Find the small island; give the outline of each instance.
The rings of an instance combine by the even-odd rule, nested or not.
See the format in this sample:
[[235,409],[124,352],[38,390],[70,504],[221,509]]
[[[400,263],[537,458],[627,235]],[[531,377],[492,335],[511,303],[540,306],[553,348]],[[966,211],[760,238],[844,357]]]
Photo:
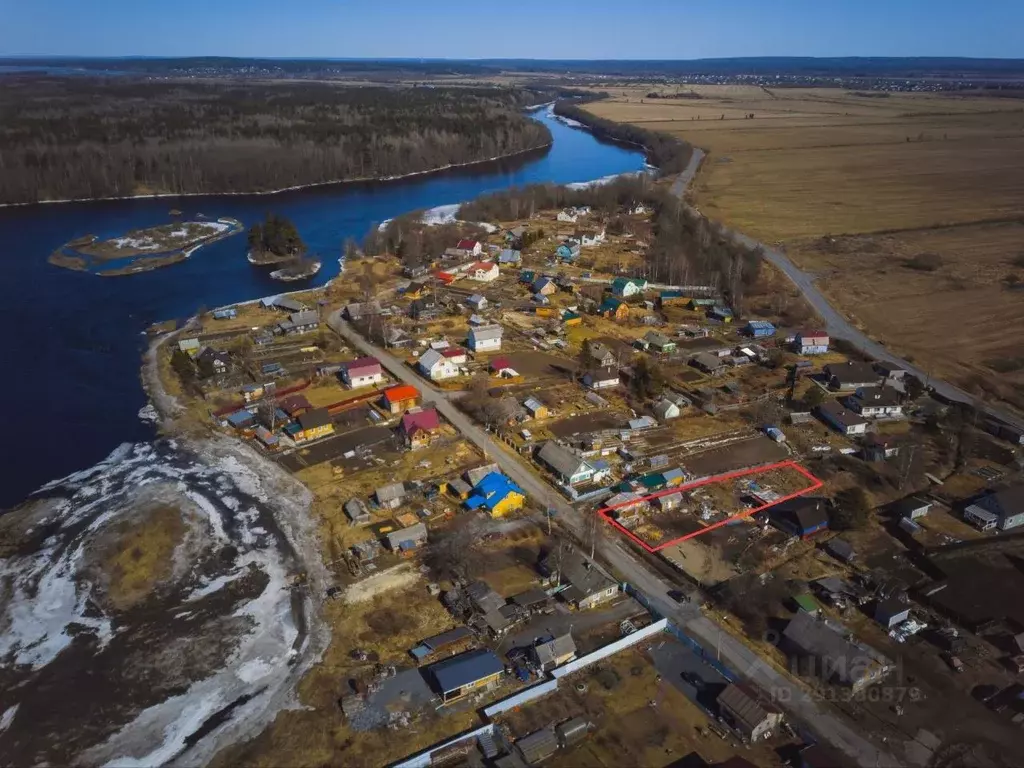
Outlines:
[[94,234],[73,239],[56,250],[48,259],[50,264],[78,271],[87,271],[103,276],[115,276],[135,274],[148,271],[183,261],[199,248],[243,231],[242,223],[234,219],[224,218],[214,221],[183,221],[130,231],[120,236],[102,240]]
[[249,262],[256,266],[274,266],[279,267],[268,274],[272,279],[288,282],[296,281],[312,277],[318,273],[322,265],[320,260],[312,257],[306,258],[306,246],[293,223],[289,219],[269,212],[264,222],[252,225],[248,233],[249,251],[247,257]]

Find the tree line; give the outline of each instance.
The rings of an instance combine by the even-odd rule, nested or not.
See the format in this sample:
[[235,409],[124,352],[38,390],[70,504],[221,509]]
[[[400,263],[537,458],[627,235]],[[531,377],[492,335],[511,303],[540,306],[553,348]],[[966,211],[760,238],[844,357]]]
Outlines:
[[110,197],[157,193],[262,191],[349,179],[395,176],[480,161],[550,144],[549,130],[519,111],[538,97],[520,89],[483,88],[351,87],[296,81],[281,84],[145,82],[126,78],[110,79],[32,77],[10,79],[0,93],[0,202],[30,202],[49,199]]
[[[663,176],[682,172],[687,167],[693,152],[692,146],[679,138],[641,128],[634,125],[619,123],[598,117],[582,108],[581,103],[565,100],[556,101],[554,108],[555,114],[584,124],[598,137],[642,146],[646,149],[648,161],[657,168]],[[592,100],[606,97],[608,94],[597,94]]]

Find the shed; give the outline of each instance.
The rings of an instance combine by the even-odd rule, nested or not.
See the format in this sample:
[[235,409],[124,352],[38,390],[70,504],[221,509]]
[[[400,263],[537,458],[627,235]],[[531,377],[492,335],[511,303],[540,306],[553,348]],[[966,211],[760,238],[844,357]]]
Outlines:
[[753,742],[768,738],[783,719],[781,711],[772,704],[768,696],[750,684],[733,682],[718,695],[717,704],[724,719],[746,738]]
[[560,747],[566,749],[573,746],[586,738],[589,732],[591,725],[587,719],[581,716],[567,721],[561,724],[556,727],[556,733]]
[[375,494],[378,502],[382,507],[392,509],[400,506],[405,495],[405,489],[403,483],[393,483],[376,489]]
[[537,764],[550,757],[559,749],[558,739],[553,728],[550,726],[515,741],[515,748],[522,758],[529,764]]
[[392,551],[406,551],[416,548],[427,542],[427,528],[422,522],[415,525],[386,534],[386,538],[389,546]]
[[887,629],[891,629],[909,618],[910,610],[910,606],[903,602],[895,598],[890,598],[879,601],[875,609],[874,616],[876,620]]
[[482,649],[461,654],[433,665],[428,669],[444,702],[455,700],[472,692],[492,685],[500,679],[504,672],[504,666],[498,657],[491,651]]
[[837,537],[829,541],[825,547],[828,553],[842,562],[848,563],[853,561],[856,557],[856,552],[851,544],[847,540]]
[[793,596],[793,601],[799,610],[807,613],[813,616],[817,616],[821,610],[819,605],[812,595],[805,593]]
[[226,419],[230,425],[238,429],[244,429],[252,426],[255,422],[255,416],[244,408],[229,415]]
[[535,658],[538,664],[542,669],[547,670],[563,665],[576,657],[577,649],[571,634],[567,633],[537,644],[533,649]]
[[807,538],[828,528],[828,517],[825,499],[820,497],[798,497],[777,504],[768,511],[773,523],[778,527],[801,538]]
[[518,605],[528,610],[534,610],[540,607],[547,605],[550,599],[548,595],[542,590],[538,588],[532,588],[512,596],[510,600],[513,604]]
[[914,520],[927,515],[934,503],[916,496],[911,496],[895,502],[892,506],[892,510],[898,517]]
[[667,511],[676,509],[682,505],[682,495],[680,492],[676,492],[655,498],[654,503],[663,511]]
[[349,519],[351,524],[360,524],[370,522],[370,515],[368,510],[362,500],[357,498],[353,498],[346,502],[344,506],[344,512]]

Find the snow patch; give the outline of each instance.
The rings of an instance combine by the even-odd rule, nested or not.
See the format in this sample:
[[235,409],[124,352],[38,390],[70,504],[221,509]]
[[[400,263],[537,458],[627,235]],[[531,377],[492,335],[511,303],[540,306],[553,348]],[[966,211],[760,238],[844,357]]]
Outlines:
[[152,404],[148,404],[142,407],[137,414],[139,419],[144,422],[151,423],[155,423],[159,420],[159,415],[155,408]]
[[4,732],[9,728],[13,721],[17,711],[20,705],[15,704],[3,712],[2,716],[0,716],[0,732]]

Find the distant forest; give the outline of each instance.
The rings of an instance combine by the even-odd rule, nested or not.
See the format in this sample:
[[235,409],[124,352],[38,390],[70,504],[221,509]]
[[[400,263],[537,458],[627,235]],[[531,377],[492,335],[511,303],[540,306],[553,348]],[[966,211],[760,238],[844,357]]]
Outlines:
[[0,103],[0,202],[30,202],[55,199],[111,197],[161,193],[257,192],[347,179],[395,176],[483,160],[548,145],[552,139],[546,127],[522,115],[521,108],[538,100],[538,94],[523,90],[491,88],[353,87],[295,81],[279,84],[145,82],[129,79],[21,77],[5,78]]

